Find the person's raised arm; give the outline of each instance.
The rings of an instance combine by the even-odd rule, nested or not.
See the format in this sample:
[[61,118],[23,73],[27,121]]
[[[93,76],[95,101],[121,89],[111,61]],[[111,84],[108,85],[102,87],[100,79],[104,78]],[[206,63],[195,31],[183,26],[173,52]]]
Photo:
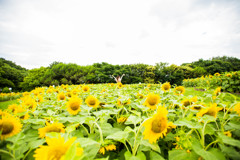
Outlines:
[[124,75],[125,77],[125,75],[124,73],[121,77],[121,80]]
[[115,78],[112,74],[111,76],[115,79],[116,83],[117,81],[116,76]]

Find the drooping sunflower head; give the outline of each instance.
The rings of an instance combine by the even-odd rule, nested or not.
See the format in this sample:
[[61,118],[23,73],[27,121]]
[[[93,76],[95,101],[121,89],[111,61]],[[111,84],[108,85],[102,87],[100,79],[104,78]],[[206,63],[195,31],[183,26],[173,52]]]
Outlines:
[[90,90],[89,86],[85,85],[83,85],[82,88],[83,92],[88,92]]
[[218,108],[216,103],[212,103],[214,104],[211,104],[211,106],[205,109],[200,110],[200,111],[201,112],[197,113],[197,117],[201,117],[205,115],[207,115],[212,116],[216,118],[217,117],[217,113],[222,109],[219,107]]
[[162,84],[161,89],[165,92],[170,90],[171,86],[169,82],[165,82],[167,83]]
[[191,105],[192,104],[191,100],[187,99],[184,99],[181,103],[186,107]]
[[70,98],[70,99],[67,104],[67,110],[70,114],[74,115],[78,114],[79,111],[81,111],[80,106],[82,104],[82,100],[80,98],[73,96],[75,97]]
[[39,128],[38,130],[39,136],[40,138],[44,138],[46,135],[46,133],[56,132],[57,133],[65,133],[64,125],[61,123],[51,123],[53,124],[47,123],[47,126],[43,127],[44,128]]
[[0,126],[1,140],[5,139],[9,137],[11,137],[17,134],[21,131],[22,125],[19,119],[16,118],[10,115],[5,115],[7,116],[2,116],[2,118],[0,120]]
[[185,90],[186,89],[182,86],[179,86],[175,88],[174,91],[176,95],[179,95],[184,94]]
[[163,138],[163,136],[165,136],[167,132],[169,124],[168,123],[167,116],[168,112],[165,107],[162,107],[162,106],[158,108],[157,113],[153,115],[154,116],[150,118],[145,121],[144,121],[143,125],[145,128],[144,133],[143,131],[144,139],[148,139],[150,143],[156,143],[156,142],[159,138]]
[[66,98],[65,94],[62,92],[58,94],[57,98],[60,102],[60,100],[65,100]]
[[97,108],[99,104],[99,100],[95,97],[91,95],[90,96],[89,95],[85,101],[86,104],[90,107]]
[[160,103],[160,96],[156,94],[150,93],[149,93],[144,103],[144,105],[145,105],[151,109],[156,109],[156,105]]
[[[57,138],[46,138],[46,141],[48,145],[44,145],[38,146],[40,147],[36,149],[34,156],[36,160],[61,160],[65,159],[64,157],[68,150],[72,145],[75,145],[74,142],[76,139],[76,137],[74,137],[65,142],[64,138],[60,136]],[[81,155],[83,151],[82,148],[78,147],[76,149],[76,155],[80,156]]]

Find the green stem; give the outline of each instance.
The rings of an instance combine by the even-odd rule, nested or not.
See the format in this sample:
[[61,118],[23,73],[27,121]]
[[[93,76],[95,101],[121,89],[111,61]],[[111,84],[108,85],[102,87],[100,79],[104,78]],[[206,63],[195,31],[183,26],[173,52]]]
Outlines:
[[135,137],[133,149],[133,153],[132,153],[135,157],[139,144],[137,146],[137,139],[138,135],[140,132],[142,128],[142,124],[141,124],[138,129],[137,134],[136,132]]
[[103,144],[104,144],[102,131],[100,126],[95,122],[93,123],[98,127],[100,135],[100,143]]
[[32,148],[30,148],[23,158],[23,160],[25,160],[25,159],[32,150]]
[[81,124],[81,125],[85,131],[88,135],[89,137],[89,133],[87,129]]
[[122,144],[124,144],[128,152],[130,152],[125,142]]
[[205,136],[204,135],[205,129],[207,122],[205,122],[202,130],[202,139],[201,140],[203,148],[204,148],[205,142]]
[[15,156],[9,152],[8,152],[4,150],[0,149],[0,153],[8,154],[10,156],[15,160]]
[[213,144],[219,142],[219,140],[216,140],[214,141],[209,144],[208,145],[205,149],[206,150]]

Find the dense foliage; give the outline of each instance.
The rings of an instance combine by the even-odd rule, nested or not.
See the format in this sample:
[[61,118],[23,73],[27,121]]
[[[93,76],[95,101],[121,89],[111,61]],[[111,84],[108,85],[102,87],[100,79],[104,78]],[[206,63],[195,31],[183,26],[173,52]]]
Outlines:
[[21,89],[20,86],[20,82],[22,82],[24,77],[26,76],[27,72],[28,71],[24,68],[10,61],[6,60],[2,58],[0,58],[0,88],[3,89],[5,87],[12,88],[16,91]]
[[186,64],[179,66],[172,64],[164,63],[160,62],[155,65],[140,64],[118,65],[114,65],[103,62],[101,63],[94,63],[93,65],[83,66],[71,63],[54,62],[47,67],[42,67],[25,71],[27,70],[13,63],[2,58],[0,62],[0,88],[11,87],[15,90],[26,90],[30,91],[36,87],[53,85],[57,86],[63,84],[87,84],[110,83],[115,82],[111,75],[115,76],[125,74],[123,78],[122,83],[126,84],[147,83],[163,83],[167,81],[171,84],[181,85],[183,80],[189,78],[194,78],[216,73],[217,72],[221,73],[228,71],[236,71],[240,70],[240,59],[235,58],[231,57],[216,57],[209,60],[205,60],[201,59],[198,61]]
[[163,84],[133,84],[129,85],[113,84],[73,85],[66,85],[45,87],[37,88],[29,92],[24,93],[18,104],[9,105],[7,109],[0,112],[0,153],[0,158],[4,160],[16,160],[20,159],[31,160],[59,159],[68,160],[87,160],[98,159],[106,160],[110,159],[129,160],[162,160],[166,159],[173,160],[179,159],[198,160],[213,160],[240,159],[240,105],[238,97],[228,93],[214,92],[202,92],[198,96],[191,93],[187,95],[184,87],[180,86],[172,88],[168,82]]

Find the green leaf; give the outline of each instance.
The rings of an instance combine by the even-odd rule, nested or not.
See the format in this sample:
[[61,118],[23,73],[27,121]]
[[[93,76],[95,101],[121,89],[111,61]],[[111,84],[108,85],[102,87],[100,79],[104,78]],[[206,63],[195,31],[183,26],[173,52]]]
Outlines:
[[225,156],[224,155],[219,149],[215,148],[212,148],[208,151],[211,153],[216,157],[217,157],[217,160],[225,160]]
[[235,160],[239,160],[240,158],[240,154],[237,150],[236,152],[236,149],[232,147],[228,147],[222,144],[219,144],[220,148],[221,148],[222,152],[226,153],[228,156]]
[[199,142],[200,141],[194,140],[192,143],[192,147],[195,153],[196,153],[202,157],[206,160],[210,160],[217,159],[217,155],[216,157],[212,152],[206,151],[204,150]]
[[176,149],[169,151],[169,160],[177,160],[175,159],[180,160],[197,160],[199,156],[195,153],[193,152],[188,153],[186,150],[174,150]]
[[134,156],[130,153],[132,152],[126,151],[124,154],[125,159],[128,160],[146,160],[146,158],[143,152],[137,152],[139,153],[135,156]]
[[39,139],[41,140],[32,141],[28,143],[28,146],[32,149],[34,149],[38,147],[44,143],[45,141],[45,139]]
[[126,125],[130,124],[134,124],[135,125],[141,122],[142,120],[140,117],[132,115],[130,115],[125,123]]
[[161,153],[161,151],[159,145],[155,143],[151,144],[151,142],[150,144],[148,140],[142,140],[140,144],[146,147],[148,147],[153,150],[159,153]]
[[87,155],[82,159],[86,160],[89,160],[94,159],[94,158],[98,152],[100,148],[100,143],[97,142],[89,138],[78,138],[76,141],[77,143],[78,141],[83,149],[84,155]]
[[71,133],[72,131],[76,130],[76,127],[80,124],[78,123],[74,123],[76,124],[72,124],[66,127],[66,129],[65,129],[67,133]]
[[189,121],[185,119],[180,119],[182,120],[176,120],[178,121],[174,122],[175,125],[180,126],[187,126],[189,128],[202,128],[202,126],[197,122]]
[[121,130],[118,128],[113,128],[111,124],[107,123],[102,123],[100,126],[102,130],[103,136],[107,136],[119,131]]
[[150,160],[166,160],[164,158],[157,153],[153,151],[150,151]]
[[218,133],[219,137],[223,142],[223,143],[234,146],[240,148],[240,141],[238,140],[236,140],[223,134],[219,133],[219,135]]
[[117,132],[116,132],[106,137],[106,139],[111,139],[121,142],[125,141],[125,140],[128,136],[128,132],[123,131],[119,131]]

